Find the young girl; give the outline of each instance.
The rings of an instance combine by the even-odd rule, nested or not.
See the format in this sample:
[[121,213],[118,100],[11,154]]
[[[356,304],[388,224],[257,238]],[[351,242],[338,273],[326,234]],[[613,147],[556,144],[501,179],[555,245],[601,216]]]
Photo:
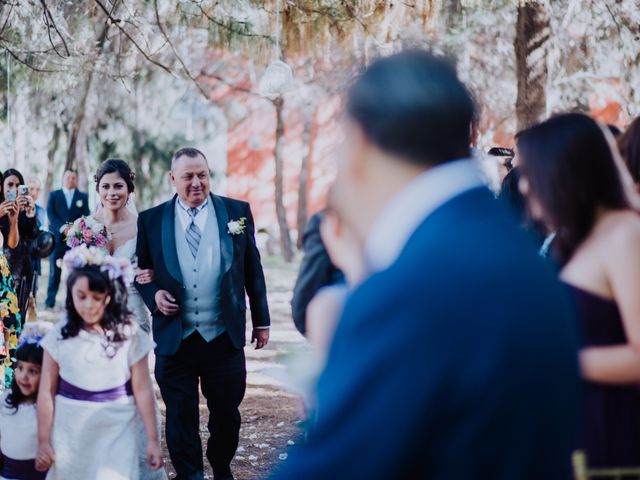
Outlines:
[[2,464],[0,470],[0,480],[21,480],[44,479],[47,472],[37,472],[35,468],[35,460],[37,449],[36,399],[40,380],[43,352],[40,343],[45,333],[50,329],[50,325],[42,322],[35,322],[26,325],[24,330],[20,337],[16,353],[17,363],[13,380],[10,388],[4,393],[0,407],[0,450],[2,454]]
[[56,325],[43,340],[44,356],[41,386],[38,397],[38,453],[35,466],[40,470],[50,469],[47,479],[93,479],[100,480],[137,479],[139,474],[135,416],[137,407],[142,418],[147,436],[147,460],[150,468],[157,469],[162,465],[147,356],[153,345],[148,335],[129,319],[126,287],[133,279],[133,269],[127,259],[116,259],[95,248],[84,245],[71,250],[65,256],[63,262],[67,275],[67,320]]

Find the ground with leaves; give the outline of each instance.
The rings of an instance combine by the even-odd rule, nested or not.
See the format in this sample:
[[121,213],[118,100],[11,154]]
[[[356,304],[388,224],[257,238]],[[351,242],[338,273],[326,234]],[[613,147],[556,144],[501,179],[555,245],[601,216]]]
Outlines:
[[[297,442],[300,434],[299,423],[302,417],[300,403],[296,396],[286,391],[272,375],[282,371],[281,359],[291,352],[306,349],[305,342],[293,326],[290,314],[290,302],[292,287],[297,271],[297,264],[287,264],[275,258],[265,258],[264,264],[272,322],[270,343],[265,349],[257,351],[250,345],[245,349],[248,374],[246,395],[241,407],[242,423],[239,448],[232,467],[236,480],[253,480],[263,478],[279,463],[286,461],[288,448]],[[204,447],[208,438],[206,400],[201,396],[201,420],[200,429]],[[55,312],[45,311],[39,313],[39,319],[53,321],[61,315],[59,310]],[[165,462],[170,479],[175,475],[165,445]],[[205,478],[213,479],[209,463],[205,460]],[[164,406],[156,386],[156,391],[164,418]],[[63,304],[63,293],[60,291],[57,304]],[[48,268],[44,267],[43,271],[48,273]]]

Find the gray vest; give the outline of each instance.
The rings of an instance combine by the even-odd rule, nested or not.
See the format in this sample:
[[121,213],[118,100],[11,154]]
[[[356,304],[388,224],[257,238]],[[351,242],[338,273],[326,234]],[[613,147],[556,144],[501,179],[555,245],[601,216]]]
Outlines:
[[[175,224],[175,234],[178,259],[185,287],[184,303],[181,307],[181,317],[183,325],[183,339],[190,335],[197,330],[204,339],[208,342],[216,338],[225,331],[224,322],[221,316],[220,288],[221,280],[221,251],[219,231],[215,210],[210,199],[207,205],[208,215],[195,260],[191,253],[180,221],[176,217]],[[175,208],[182,208],[177,203]]]

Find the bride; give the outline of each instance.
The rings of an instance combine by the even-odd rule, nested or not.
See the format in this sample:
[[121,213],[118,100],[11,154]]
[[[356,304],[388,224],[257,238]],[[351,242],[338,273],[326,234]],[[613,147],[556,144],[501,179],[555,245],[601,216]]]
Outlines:
[[[135,176],[126,162],[119,159],[108,159],[99,167],[94,178],[101,206],[93,216],[95,221],[106,226],[110,233],[111,239],[106,248],[113,257],[124,257],[135,263],[135,258],[137,235],[137,215],[134,209],[128,207],[130,196],[134,190],[134,182]],[[150,314],[141,297],[133,285],[128,290],[128,307],[141,328],[150,334]],[[148,468],[145,455],[146,449],[146,438],[141,419],[138,415],[139,431],[139,457],[141,480],[167,480],[164,469],[154,471]],[[136,281],[143,284],[153,281],[153,270],[141,270],[137,272]],[[156,404],[157,413],[159,417],[159,410]]]

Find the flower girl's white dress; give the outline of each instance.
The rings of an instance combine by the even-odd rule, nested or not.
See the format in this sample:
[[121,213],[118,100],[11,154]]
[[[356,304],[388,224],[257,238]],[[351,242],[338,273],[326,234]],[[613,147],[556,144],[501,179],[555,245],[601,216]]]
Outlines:
[[142,331],[136,323],[124,328],[127,339],[119,344],[115,352],[105,345],[105,336],[80,330],[76,337],[62,339],[61,330],[67,321],[61,320],[42,340],[41,345],[59,365],[59,391],[55,398],[52,444],[55,454],[55,462],[49,471],[47,479],[76,480],[130,480],[139,478],[139,470],[137,410],[131,391],[131,367],[151,351],[154,345],[148,334]]
[[37,419],[35,403],[22,403],[16,410],[6,404],[6,399],[10,391],[5,391],[0,398],[0,448],[3,458],[3,464],[0,473],[0,480],[12,480],[21,474],[30,478],[44,478],[45,474],[35,471],[35,459],[37,452]]

